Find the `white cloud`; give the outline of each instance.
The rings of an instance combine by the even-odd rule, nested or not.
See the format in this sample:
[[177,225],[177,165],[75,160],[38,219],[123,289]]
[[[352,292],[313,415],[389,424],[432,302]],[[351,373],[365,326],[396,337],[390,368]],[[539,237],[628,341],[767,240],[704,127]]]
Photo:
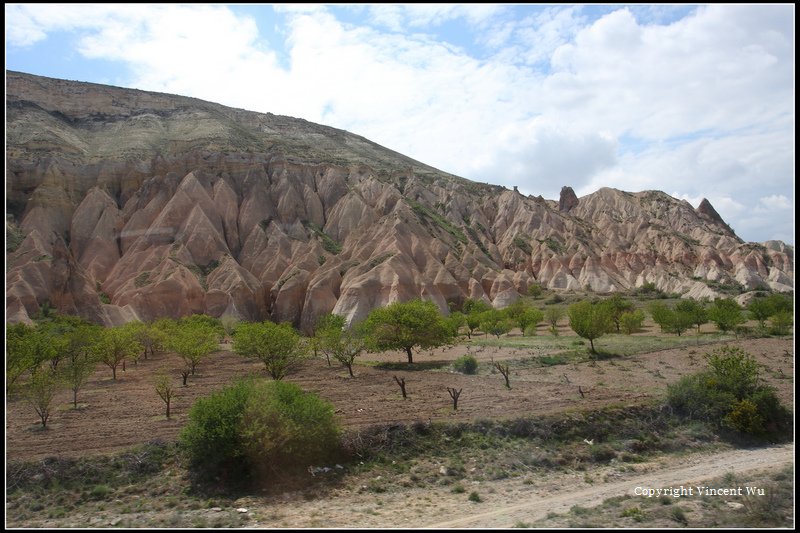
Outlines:
[[[7,42],[13,46],[31,46],[54,30],[79,30],[79,51],[87,57],[123,62],[130,67],[130,77],[115,84],[194,96],[242,108],[291,115],[344,128],[441,169],[480,181],[520,186],[524,191],[554,198],[562,185],[571,185],[582,195],[606,185],[626,190],[669,189],[691,198],[708,197],[724,218],[746,238],[740,227],[757,228],[742,217],[791,197],[794,172],[794,49],[793,6],[706,6],[671,24],[640,23],[631,11],[621,8],[589,24],[583,11],[573,7],[548,7],[520,20],[506,16],[509,7],[446,5],[352,7],[352,12],[369,13],[373,26],[341,23],[325,6],[277,6],[285,20],[287,62],[281,63],[260,35],[254,20],[222,5],[6,6]],[[430,30],[450,21],[460,21],[475,29],[473,40],[491,49],[492,56],[482,59],[460,47],[435,40]],[[791,217],[781,215],[773,223],[777,231],[790,234]]]
[[793,209],[794,206],[790,199],[781,194],[778,194],[760,198],[756,210],[757,212],[770,213],[776,210],[786,210]]

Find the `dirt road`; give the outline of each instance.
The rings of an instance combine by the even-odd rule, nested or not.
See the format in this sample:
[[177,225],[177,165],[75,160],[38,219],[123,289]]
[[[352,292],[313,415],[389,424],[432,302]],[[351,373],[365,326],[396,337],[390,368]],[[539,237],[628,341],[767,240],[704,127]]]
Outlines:
[[751,471],[777,467],[794,461],[794,444],[754,450],[738,450],[722,453],[709,457],[693,457],[684,462],[663,468],[655,468],[651,471],[625,480],[572,490],[567,486],[552,495],[542,491],[528,495],[522,502],[442,522],[430,523],[424,527],[437,528],[487,528],[510,527],[519,521],[530,522],[543,518],[550,512],[563,513],[575,505],[586,507],[597,505],[607,498],[626,494],[631,495],[636,487],[693,487],[706,480],[722,476],[729,472],[740,474]]
[[[758,471],[777,470],[794,461],[794,444],[759,449],[693,453],[685,456],[668,455],[649,463],[636,464],[635,471],[622,472],[619,463],[608,465],[588,471],[571,471],[537,475],[527,479],[511,478],[501,480],[464,482],[465,490],[456,492],[451,485],[399,488],[377,494],[351,483],[328,495],[308,501],[288,497],[278,498],[245,497],[233,504],[254,511],[253,527],[328,528],[508,528],[520,523],[531,524],[552,512],[565,514],[572,506],[592,507],[611,497],[628,495],[633,496],[635,487],[663,487],[694,486],[732,472],[736,474],[736,486]],[[473,491],[479,494],[481,502],[474,503],[467,496]],[[741,501],[741,497],[718,496],[725,501]],[[593,478],[592,485],[586,482],[587,475]],[[700,499],[696,494],[686,500]]]

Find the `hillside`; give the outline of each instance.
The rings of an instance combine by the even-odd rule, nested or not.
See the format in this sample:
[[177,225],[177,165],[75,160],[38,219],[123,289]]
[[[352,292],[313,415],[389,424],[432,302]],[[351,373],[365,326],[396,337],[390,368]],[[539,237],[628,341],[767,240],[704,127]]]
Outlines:
[[198,99],[6,72],[7,315],[11,321],[26,321],[44,305],[106,324],[196,313],[289,321],[308,331],[319,315],[332,311],[355,321],[388,302],[420,297],[434,301],[444,311],[468,298],[485,298],[498,308],[511,303],[534,282],[553,289],[625,290],[651,283],[661,290],[696,297],[716,295],[719,286],[739,282],[745,291],[765,287],[781,291],[793,290],[793,248],[777,241],[744,243],[705,200],[698,208],[657,191],[627,192],[606,188],[578,199],[567,186],[558,202],[452,176],[345,131],[293,118],[229,108]]

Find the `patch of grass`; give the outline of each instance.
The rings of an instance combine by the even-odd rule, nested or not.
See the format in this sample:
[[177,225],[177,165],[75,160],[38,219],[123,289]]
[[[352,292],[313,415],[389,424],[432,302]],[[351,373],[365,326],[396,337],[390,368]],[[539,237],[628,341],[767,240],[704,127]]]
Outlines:
[[137,275],[134,281],[135,287],[140,288],[148,284],[149,282],[150,271],[145,271]]
[[323,249],[331,254],[336,255],[342,251],[342,245],[334,240],[321,228],[315,224],[310,222],[305,222],[304,225],[315,235],[322,241]]
[[450,366],[450,361],[434,360],[436,361],[415,361],[414,363],[400,362],[386,362],[362,361],[356,363],[363,364],[384,370],[424,371],[433,370],[438,370],[446,368]]
[[478,492],[474,491],[473,491],[468,495],[468,500],[472,502],[479,503],[483,501]]

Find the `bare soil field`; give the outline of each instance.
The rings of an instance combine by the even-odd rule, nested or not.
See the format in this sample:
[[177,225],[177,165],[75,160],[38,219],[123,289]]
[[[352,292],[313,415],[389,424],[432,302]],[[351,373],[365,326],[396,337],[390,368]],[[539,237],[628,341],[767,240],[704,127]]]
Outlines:
[[[286,379],[317,393],[333,403],[346,429],[378,424],[511,418],[614,405],[632,405],[665,395],[666,385],[703,367],[703,355],[717,345],[686,346],[640,354],[616,356],[594,362],[583,360],[547,366],[537,362],[536,357],[564,350],[558,348],[548,349],[545,336],[535,338],[546,348],[526,349],[508,346],[481,346],[482,340],[474,339],[453,347],[415,354],[414,370],[408,369],[404,353],[364,354],[355,368],[356,377],[351,379],[340,365],[328,366],[323,357],[306,361]],[[265,376],[263,364],[232,354],[229,346],[221,345],[221,350],[200,364],[197,374],[189,378],[188,387],[181,387],[178,370],[182,363],[175,354],[162,353],[117,372],[118,380],[112,380],[110,369],[100,366],[79,397],[79,409],[72,408],[70,391],[60,391],[55,398],[53,415],[43,431],[32,407],[20,397],[6,398],[6,460],[33,460],[51,456],[81,456],[114,452],[154,440],[175,440],[186,421],[192,403],[240,377],[251,375]],[[763,379],[776,388],[782,401],[793,405],[793,339],[763,338],[727,342],[751,353],[763,367]],[[178,389],[169,421],[164,416],[165,407],[153,386],[155,374],[162,368],[169,370]],[[451,362],[469,352],[481,362],[477,375],[465,375],[452,371]],[[507,361],[511,368],[511,389],[507,389],[500,374],[492,372],[490,359]],[[393,377],[405,378],[409,398],[403,399]],[[447,387],[463,390],[455,412]],[[549,339],[566,343],[567,334]],[[507,340],[529,341],[511,336]]]

